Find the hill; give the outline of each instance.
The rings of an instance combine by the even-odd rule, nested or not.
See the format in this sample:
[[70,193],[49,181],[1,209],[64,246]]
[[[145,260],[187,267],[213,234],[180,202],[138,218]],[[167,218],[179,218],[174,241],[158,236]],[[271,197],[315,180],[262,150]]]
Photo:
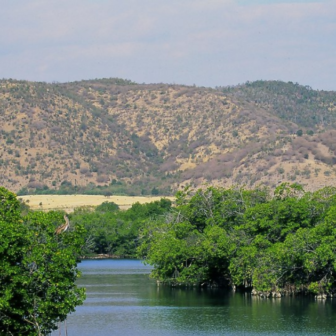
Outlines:
[[259,81],[236,86],[215,89],[162,84],[140,84],[120,79],[103,79],[68,83],[43,83],[9,80],[0,80],[0,184],[21,194],[30,193],[114,193],[134,195],[147,194],[168,194],[188,183],[196,186],[209,182],[219,185],[245,184],[252,187],[260,183],[273,187],[281,181],[295,181],[307,185],[307,189],[315,190],[325,185],[336,185],[334,165],[336,161],[336,92],[317,91],[298,84],[275,81]]

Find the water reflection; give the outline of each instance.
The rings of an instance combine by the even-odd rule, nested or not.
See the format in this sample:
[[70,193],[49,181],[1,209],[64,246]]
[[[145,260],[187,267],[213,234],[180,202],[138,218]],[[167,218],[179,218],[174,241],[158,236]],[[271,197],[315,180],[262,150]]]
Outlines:
[[[133,335],[176,335],[180,336],[197,335],[335,335],[336,327],[336,301],[328,300],[322,303],[309,298],[260,299],[244,293],[236,293],[228,292],[218,289],[188,289],[172,288],[163,286],[157,287],[155,281],[149,280],[150,267],[142,265],[138,260],[97,260],[95,261],[84,261],[80,267],[84,273],[79,285],[87,287],[87,299],[84,305],[78,308],[76,312],[69,317],[67,324],[68,336],[105,335],[120,335],[124,336]],[[53,335],[58,335],[57,331]]]

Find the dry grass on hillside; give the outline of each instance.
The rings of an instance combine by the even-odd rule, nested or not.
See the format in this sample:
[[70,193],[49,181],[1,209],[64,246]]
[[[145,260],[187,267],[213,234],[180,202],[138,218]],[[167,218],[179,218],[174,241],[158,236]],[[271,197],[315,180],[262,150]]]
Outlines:
[[[121,209],[127,209],[131,207],[134,203],[138,202],[142,204],[159,200],[163,197],[158,197],[114,196],[107,197],[100,195],[29,195],[19,197],[29,205],[31,209],[36,210],[41,210],[45,211],[52,210],[63,210],[67,212],[73,212],[76,207],[89,206],[97,206],[107,201],[116,203]],[[172,200],[175,199],[172,197],[166,197]]]
[[[253,188],[261,183],[273,188],[285,181],[301,183],[311,190],[319,189],[325,185],[336,185],[336,93],[315,91],[300,85],[275,81],[259,81],[235,87],[214,89],[161,84],[137,84],[119,79],[104,79],[61,84],[53,84],[6,80],[0,80],[0,184],[13,191],[22,194],[34,193],[36,189],[51,193],[59,189],[63,194],[92,192],[104,194],[153,195],[159,194],[170,195],[187,184],[197,187],[207,183],[228,187],[232,185],[242,185]],[[47,208],[50,201],[44,196],[37,204],[37,208]]]

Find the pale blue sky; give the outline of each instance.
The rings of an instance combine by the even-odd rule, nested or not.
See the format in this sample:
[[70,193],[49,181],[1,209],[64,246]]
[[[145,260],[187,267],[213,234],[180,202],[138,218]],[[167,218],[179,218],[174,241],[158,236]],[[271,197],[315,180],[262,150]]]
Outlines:
[[287,3],[291,4],[298,3],[304,4],[311,3],[317,3],[328,2],[325,0],[237,0],[238,5],[239,4],[247,5],[251,5],[270,4],[268,5],[275,4],[280,4]]
[[210,86],[231,85],[260,79],[292,81],[318,89],[336,90],[336,0],[317,1],[231,0],[79,0],[0,0],[0,77],[44,81],[68,81],[107,77],[119,77],[147,83],[161,82]]

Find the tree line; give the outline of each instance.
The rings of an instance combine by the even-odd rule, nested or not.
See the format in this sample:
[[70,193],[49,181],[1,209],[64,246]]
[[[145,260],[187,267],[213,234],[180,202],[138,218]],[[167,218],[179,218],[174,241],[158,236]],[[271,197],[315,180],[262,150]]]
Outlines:
[[165,214],[171,210],[172,202],[168,199],[162,198],[160,201],[156,201],[144,204],[136,203],[132,205],[130,209],[121,211],[116,203],[107,201],[98,206],[93,210],[88,207],[77,208],[71,216],[71,223],[74,225],[81,225],[86,229],[85,240],[85,246],[83,250],[83,255],[87,257],[93,256],[99,254],[111,255],[120,257],[133,258],[137,258],[137,250],[141,240],[139,234],[140,230],[144,227],[146,222],[159,219],[164,218]]

